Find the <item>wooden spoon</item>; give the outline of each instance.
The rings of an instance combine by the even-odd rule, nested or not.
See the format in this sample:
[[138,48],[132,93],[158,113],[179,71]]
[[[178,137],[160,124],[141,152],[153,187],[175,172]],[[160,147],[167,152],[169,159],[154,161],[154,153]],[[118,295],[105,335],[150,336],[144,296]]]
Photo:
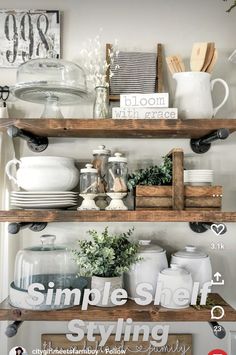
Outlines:
[[206,72],[211,73],[212,73],[213,70],[218,58],[218,52],[215,48],[214,50],[214,53],[211,61],[207,69],[206,68]]
[[192,50],[191,56],[190,65],[192,71],[201,71],[204,65],[205,61],[208,44],[207,42],[202,42],[204,43],[194,43]]
[[202,71],[204,71],[205,72],[209,66],[212,60],[214,53],[215,47],[215,43],[213,42],[209,42],[211,43],[208,43],[206,55],[205,60],[204,67],[203,65]]

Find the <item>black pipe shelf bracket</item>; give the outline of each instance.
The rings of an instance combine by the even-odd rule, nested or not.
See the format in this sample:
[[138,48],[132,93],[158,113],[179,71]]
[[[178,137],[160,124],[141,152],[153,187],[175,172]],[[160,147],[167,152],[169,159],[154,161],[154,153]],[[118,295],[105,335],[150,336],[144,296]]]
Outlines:
[[28,228],[32,231],[36,232],[40,232],[46,228],[47,224],[47,222],[22,222],[20,223],[10,223],[8,226],[8,233],[11,234],[16,234],[21,230],[27,228]]
[[218,140],[224,140],[228,138],[230,134],[230,132],[229,130],[225,128],[221,128],[214,132],[210,133],[210,134],[198,139],[193,139],[193,137],[190,141],[190,144],[192,151],[198,154],[202,154],[207,152],[210,148],[211,147],[211,143]]
[[25,130],[20,129],[14,126],[10,126],[7,130],[8,135],[13,138],[19,137],[26,141],[28,146],[31,151],[40,153],[41,152],[45,150],[48,146],[49,142],[47,137],[39,136],[35,135],[32,133]]
[[190,222],[189,224],[190,228],[193,232],[198,233],[198,234],[203,233],[209,230],[210,230],[216,234],[217,236],[225,234],[227,232],[227,228],[225,224],[224,223],[220,223],[214,222],[216,223],[210,222]]
[[6,329],[5,334],[8,338],[14,337],[17,333],[19,328],[23,323],[23,321],[14,321],[13,323],[8,325]]

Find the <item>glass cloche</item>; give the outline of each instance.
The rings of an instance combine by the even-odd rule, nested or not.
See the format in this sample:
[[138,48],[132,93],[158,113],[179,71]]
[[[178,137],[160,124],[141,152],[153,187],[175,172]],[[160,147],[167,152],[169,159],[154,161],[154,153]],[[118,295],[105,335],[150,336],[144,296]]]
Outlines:
[[[73,296],[68,305],[64,304],[65,295],[62,295],[59,304],[54,304],[55,296],[57,290],[72,289],[77,288],[82,290],[86,287],[87,281],[83,278],[78,276],[78,267],[75,262],[71,251],[65,246],[55,244],[56,237],[53,235],[43,235],[41,238],[41,245],[27,248],[21,250],[17,252],[15,263],[14,281],[10,287],[10,303],[14,306],[29,309],[44,309],[63,308],[67,306],[73,306]],[[28,304],[27,300],[29,287],[36,283],[40,284],[44,286],[44,290],[40,291],[45,295],[45,300],[37,307]],[[52,301],[50,305],[46,304],[46,295],[49,290],[53,290]]]
[[59,105],[71,105],[79,103],[82,99],[86,97],[88,93],[87,88],[86,78],[83,68],[72,62],[54,58],[46,58],[44,59],[35,59],[27,61],[19,66],[17,72],[17,82],[13,90],[15,96],[20,99],[28,102],[45,104],[44,112],[43,112],[42,117],[47,118],[59,118],[63,117],[59,109]]

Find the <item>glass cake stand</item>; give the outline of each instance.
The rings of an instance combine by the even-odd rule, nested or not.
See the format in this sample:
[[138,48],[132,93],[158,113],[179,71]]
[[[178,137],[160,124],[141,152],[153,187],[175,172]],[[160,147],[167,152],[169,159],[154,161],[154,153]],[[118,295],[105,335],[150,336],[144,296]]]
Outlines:
[[13,89],[14,96],[20,99],[29,102],[41,104],[44,104],[44,109],[41,118],[63,118],[60,108],[61,105],[73,105],[78,104],[85,100],[88,95],[86,77],[82,68],[76,64],[68,61],[52,58],[47,58],[45,59],[34,59],[20,65],[17,72],[17,82]]

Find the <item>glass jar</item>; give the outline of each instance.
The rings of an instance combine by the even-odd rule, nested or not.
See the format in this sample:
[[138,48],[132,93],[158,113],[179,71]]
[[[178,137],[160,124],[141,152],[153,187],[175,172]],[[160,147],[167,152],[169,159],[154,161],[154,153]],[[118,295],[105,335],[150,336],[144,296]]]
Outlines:
[[109,107],[108,88],[104,86],[97,86],[95,89],[95,98],[93,110],[93,118],[108,118],[109,114]]
[[127,166],[127,158],[123,156],[122,155],[122,154],[117,152],[113,156],[108,159],[108,191],[114,193],[120,193],[127,192],[128,169]]
[[88,194],[97,194],[98,190],[98,171],[95,167],[94,169],[92,164],[86,164],[84,168],[80,170],[80,193],[81,195]]
[[94,156],[92,163],[94,168],[96,168],[98,172],[98,192],[99,194],[103,194],[107,192],[108,178],[108,159],[111,155],[111,151],[108,149],[106,149],[105,145],[101,145],[97,147],[99,148],[94,150],[93,151],[93,158]]

